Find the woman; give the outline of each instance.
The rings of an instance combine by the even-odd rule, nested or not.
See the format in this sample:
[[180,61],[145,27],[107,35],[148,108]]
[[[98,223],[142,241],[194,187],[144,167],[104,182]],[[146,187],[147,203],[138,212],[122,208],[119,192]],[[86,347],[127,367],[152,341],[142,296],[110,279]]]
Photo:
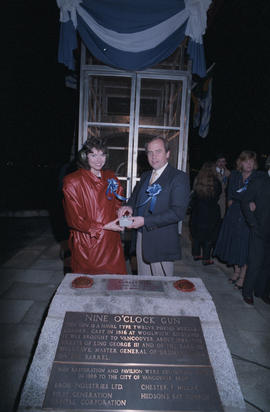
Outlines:
[[228,179],[230,175],[230,172],[227,167],[226,157],[222,154],[218,154],[216,160],[216,175],[221,184],[222,188],[222,192],[219,198],[218,205],[219,203],[221,215],[221,219],[223,219],[225,215],[227,204],[226,196],[227,190]]
[[247,267],[249,235],[249,228],[242,213],[240,204],[243,194],[246,190],[249,183],[256,175],[257,163],[257,157],[255,152],[251,151],[242,151],[236,162],[237,170],[232,171],[230,176],[228,190],[228,209],[223,222],[214,253],[214,256],[218,257],[223,261],[230,265],[234,265],[234,274],[229,280],[238,289],[242,289]]
[[194,181],[193,192],[191,204],[191,224],[192,246],[192,253],[194,260],[202,260],[203,265],[207,265],[215,263],[210,258],[211,250],[216,240],[220,223],[220,208],[218,204],[219,197],[222,191],[221,183],[219,181],[216,176],[214,163],[206,162],[202,167]]
[[65,215],[70,231],[69,244],[71,252],[71,267],[73,273],[106,274],[126,274],[126,268],[124,254],[122,249],[120,233],[123,229],[118,224],[117,215],[117,211],[121,204],[121,199],[123,194],[123,190],[118,180],[112,171],[102,169],[106,161],[107,151],[102,141],[97,139],[88,139],[79,153],[78,170],[66,176],[63,185]]

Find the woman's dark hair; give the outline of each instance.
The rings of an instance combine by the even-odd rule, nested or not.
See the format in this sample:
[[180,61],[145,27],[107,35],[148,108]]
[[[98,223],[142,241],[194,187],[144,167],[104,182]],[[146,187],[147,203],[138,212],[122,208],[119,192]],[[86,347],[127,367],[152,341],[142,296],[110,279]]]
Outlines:
[[214,197],[215,193],[215,182],[216,178],[215,169],[215,163],[211,162],[207,162],[202,165],[202,166],[194,182],[194,191],[201,197]]
[[104,139],[100,139],[93,137],[92,138],[88,138],[85,142],[82,147],[77,154],[77,166],[84,169],[89,170],[90,168],[88,161],[88,154],[92,152],[94,148],[97,150],[102,151],[107,157],[108,155],[108,150],[106,145],[106,141]]
[[258,167],[257,158],[257,154],[253,151],[246,150],[241,152],[236,161],[236,168],[238,171],[242,171],[242,162],[247,160],[252,159],[254,160],[254,169],[257,169]]

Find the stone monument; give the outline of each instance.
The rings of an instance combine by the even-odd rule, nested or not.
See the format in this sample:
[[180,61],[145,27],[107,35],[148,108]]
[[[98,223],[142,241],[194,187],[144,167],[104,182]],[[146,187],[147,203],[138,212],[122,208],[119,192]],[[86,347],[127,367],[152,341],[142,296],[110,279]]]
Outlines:
[[73,288],[74,282],[78,275],[68,274],[60,285],[51,305],[41,333],[35,355],[26,380],[19,407],[20,412],[49,410],[56,411],[84,410],[121,411],[125,410],[148,411],[245,411],[245,406],[232,362],[212,299],[200,279],[195,278],[191,279],[195,286],[191,293],[185,293],[175,287],[176,277],[154,278],[110,275],[88,276],[91,287]]

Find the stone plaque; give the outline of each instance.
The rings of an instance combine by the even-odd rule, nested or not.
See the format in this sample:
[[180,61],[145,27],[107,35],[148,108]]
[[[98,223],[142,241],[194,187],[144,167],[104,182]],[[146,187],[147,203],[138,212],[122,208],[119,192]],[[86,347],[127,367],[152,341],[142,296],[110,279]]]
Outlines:
[[223,411],[203,336],[199,317],[136,315],[67,312],[64,321],[44,403],[45,408],[81,409],[111,411],[127,410],[146,411]]
[[109,279],[107,282],[107,290],[131,290],[146,291],[163,292],[164,290],[163,282],[159,281],[145,280],[141,280],[119,279]]
[[166,367],[127,365],[94,365],[57,363],[54,364],[46,394],[44,406],[48,408],[78,409],[116,411],[122,410],[135,411],[192,411],[223,411],[221,405],[211,367]]
[[64,321],[56,354],[55,360],[60,361],[92,362],[113,363],[117,362],[124,363],[150,363],[186,365],[210,365],[208,354],[203,336],[199,317],[187,317],[140,315],[134,315],[67,312]]

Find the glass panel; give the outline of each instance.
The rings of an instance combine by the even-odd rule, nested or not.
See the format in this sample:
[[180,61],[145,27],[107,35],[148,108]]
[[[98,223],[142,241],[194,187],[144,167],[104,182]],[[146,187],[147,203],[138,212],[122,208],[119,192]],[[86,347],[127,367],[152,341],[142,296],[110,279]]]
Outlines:
[[109,155],[107,164],[107,168],[114,171],[117,177],[126,177],[127,175],[127,162],[128,164],[127,153],[128,153],[126,149],[120,150],[112,148],[109,148]]
[[162,137],[166,139],[169,143],[170,151],[170,157],[169,162],[172,166],[177,167],[178,160],[179,142],[179,137],[180,131],[172,131],[156,129],[147,129],[139,128],[138,145],[138,155],[137,160],[138,164],[137,177],[140,177],[141,173],[146,170],[149,170],[150,166],[148,164],[147,158],[145,152],[145,143],[154,137]]
[[130,119],[131,86],[131,78],[125,77],[119,77],[113,76],[109,77],[101,76],[89,76],[88,107],[88,122],[95,122],[118,123],[129,123]]
[[104,127],[88,126],[88,137],[93,136],[106,140],[106,144],[109,150],[109,157],[106,166],[109,169],[114,171],[117,176],[127,177],[127,162],[128,152],[129,132],[129,128],[121,127]]
[[88,126],[87,130],[88,132],[87,138],[88,137],[95,137],[101,139],[106,139],[107,145],[110,146],[114,146],[118,147],[119,146],[127,148],[128,146],[129,133],[129,129],[128,127],[124,127],[118,126],[120,127],[107,126],[109,127],[103,126]]
[[156,125],[170,127],[179,127],[180,122],[181,106],[182,84],[181,80],[151,79],[141,79],[141,92],[139,124],[142,125]]

